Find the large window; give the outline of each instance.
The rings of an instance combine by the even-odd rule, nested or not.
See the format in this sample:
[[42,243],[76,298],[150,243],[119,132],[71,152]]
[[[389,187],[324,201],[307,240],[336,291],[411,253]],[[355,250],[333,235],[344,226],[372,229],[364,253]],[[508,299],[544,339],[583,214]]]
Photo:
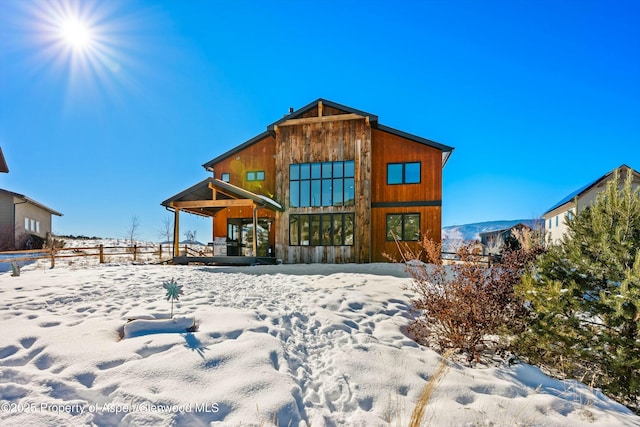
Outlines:
[[387,184],[393,185],[398,184],[413,184],[421,182],[421,162],[411,162],[409,163],[391,163],[387,164]]
[[341,213],[339,214],[292,214],[289,218],[290,245],[295,246],[352,246],[354,243],[354,213]]
[[419,240],[420,228],[420,214],[414,213],[416,214],[387,214],[386,219],[386,239],[390,241],[394,240],[394,235],[398,240],[405,241],[415,241]]
[[338,161],[334,162],[290,164],[290,207],[348,206],[353,206],[355,202],[354,161]]

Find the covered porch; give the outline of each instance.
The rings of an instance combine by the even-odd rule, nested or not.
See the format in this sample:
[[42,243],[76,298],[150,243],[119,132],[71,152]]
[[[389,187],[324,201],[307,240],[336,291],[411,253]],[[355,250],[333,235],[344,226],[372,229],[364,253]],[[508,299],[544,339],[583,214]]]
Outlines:
[[[267,197],[214,178],[209,178],[164,201],[162,205],[174,212],[173,249],[175,264],[201,263],[205,264],[234,265],[274,264],[277,262],[269,237],[275,218],[274,213],[282,210],[281,205]],[[185,253],[183,257],[179,252],[180,220],[181,212],[212,218],[211,253]],[[258,215],[261,210],[263,215]]]

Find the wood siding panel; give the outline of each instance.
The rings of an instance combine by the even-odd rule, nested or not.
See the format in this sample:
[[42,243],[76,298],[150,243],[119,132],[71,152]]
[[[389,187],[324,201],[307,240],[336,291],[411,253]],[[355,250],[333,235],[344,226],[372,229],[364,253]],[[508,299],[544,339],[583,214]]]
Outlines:
[[[368,213],[370,209],[370,164],[364,165],[363,162],[370,162],[371,154],[371,130],[364,119],[295,125],[279,128],[276,140],[276,192],[279,202],[283,204],[285,211],[276,213],[276,221],[278,225],[276,232],[276,255],[282,258],[285,263],[304,263],[327,262],[343,263],[352,262],[368,262],[370,254],[370,218]],[[313,207],[291,208],[289,202],[289,164],[355,160],[355,207]],[[338,213],[341,212],[355,212],[354,246],[289,246],[289,214]],[[330,109],[325,108],[322,115],[330,115]]]
[[[435,200],[440,201],[442,197],[442,151],[377,129],[373,129],[372,150],[373,154],[372,195],[372,203],[383,202],[393,202],[423,200]],[[421,162],[421,180],[420,184],[396,185],[387,185],[387,163],[416,162]]]
[[[420,214],[420,224],[421,234],[426,234],[438,242],[441,238],[441,207],[397,207],[395,208],[376,208],[372,209],[372,217],[371,219],[373,232],[372,241],[372,262],[388,262],[389,260],[382,254],[386,253],[399,260],[400,256],[394,241],[386,241],[386,214],[409,213],[416,213]],[[418,248],[418,242],[407,242],[414,250]]]
[[[252,192],[270,197],[275,199],[275,139],[269,136],[226,159],[214,165],[215,177],[221,179],[223,173],[230,173],[230,184],[244,188]],[[246,171],[265,171],[265,181],[246,181]]]
[[[372,154],[372,166],[373,170],[371,176],[372,194],[371,199],[373,207],[371,220],[372,228],[372,262],[379,262],[389,261],[382,254],[387,253],[395,257],[399,256],[395,242],[386,240],[386,215],[390,213],[420,213],[420,235],[426,235],[439,242],[441,238],[442,165],[442,151],[380,130],[373,129]],[[421,162],[421,182],[416,184],[387,185],[387,163]],[[413,203],[418,205],[431,203],[436,206],[392,206]],[[386,207],[376,207],[376,204],[384,204]],[[417,247],[417,243],[410,243],[412,247]]]
[[[271,136],[266,138],[252,145],[230,157],[214,165],[215,177],[221,179],[223,173],[230,173],[230,183],[241,187],[258,194],[264,195],[276,200],[275,187],[276,178],[275,155],[275,140]],[[234,207],[220,210],[213,219],[211,242],[216,237],[227,237],[227,219],[232,218],[252,218],[252,209],[247,207],[242,208]],[[265,171],[265,181],[246,181],[246,171]],[[267,218],[275,220],[275,214],[267,209],[259,209],[258,214],[259,218]],[[270,234],[270,245],[275,245],[274,226]]]

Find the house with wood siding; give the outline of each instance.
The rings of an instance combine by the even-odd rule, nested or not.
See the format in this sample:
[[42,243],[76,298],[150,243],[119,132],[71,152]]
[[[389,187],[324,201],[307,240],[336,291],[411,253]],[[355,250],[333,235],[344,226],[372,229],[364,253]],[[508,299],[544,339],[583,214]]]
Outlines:
[[382,253],[396,253],[394,238],[414,244],[424,235],[440,241],[442,202],[442,170],[452,152],[452,147],[379,124],[376,115],[322,99],[318,99],[268,125],[264,132],[207,162],[203,166],[212,176],[164,201],[162,205],[175,212],[174,245],[177,249],[180,211],[212,218],[212,240],[226,243],[226,256],[274,257],[286,263],[361,263],[387,261]]

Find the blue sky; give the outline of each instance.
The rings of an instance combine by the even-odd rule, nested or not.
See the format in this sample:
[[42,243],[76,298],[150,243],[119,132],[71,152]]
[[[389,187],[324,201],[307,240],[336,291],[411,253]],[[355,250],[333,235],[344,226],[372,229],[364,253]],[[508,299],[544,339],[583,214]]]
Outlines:
[[[157,241],[166,213],[160,202],[209,176],[200,165],[261,132],[288,111],[320,97],[379,115],[379,123],[456,147],[444,170],[443,225],[537,217],[567,194],[623,163],[640,169],[640,2],[632,1],[322,1],[126,1],[0,0],[0,143],[11,173],[0,176],[0,187],[22,193],[65,214],[54,218],[54,233],[124,237],[134,215],[139,218],[141,238]],[[89,26],[91,47],[82,51],[61,40],[59,27],[74,14]],[[196,230],[199,240],[210,241],[210,221],[183,215],[181,228]]]

